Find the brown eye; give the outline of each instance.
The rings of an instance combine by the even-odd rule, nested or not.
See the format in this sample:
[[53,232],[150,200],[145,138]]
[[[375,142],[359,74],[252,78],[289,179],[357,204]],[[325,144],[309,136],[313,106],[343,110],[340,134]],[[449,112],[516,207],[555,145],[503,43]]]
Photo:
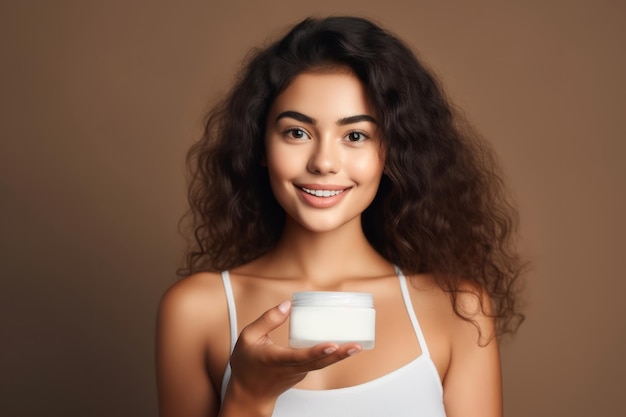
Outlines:
[[367,136],[360,132],[354,131],[355,132],[350,132],[346,137],[348,141],[352,142],[356,142],[361,141],[367,138]]
[[287,131],[288,136],[289,136],[295,139],[302,139],[308,137],[307,133],[303,130],[298,128],[292,128]]

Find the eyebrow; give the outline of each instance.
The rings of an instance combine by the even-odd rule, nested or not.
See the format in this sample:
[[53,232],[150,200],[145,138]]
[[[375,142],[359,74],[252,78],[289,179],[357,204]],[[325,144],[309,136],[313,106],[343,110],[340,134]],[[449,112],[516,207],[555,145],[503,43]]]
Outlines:
[[376,120],[372,117],[368,115],[362,114],[364,115],[357,115],[344,118],[340,119],[337,123],[337,125],[342,126],[344,125],[356,123],[364,121],[370,122],[374,124],[376,124]]
[[306,115],[299,112],[293,111],[286,111],[281,113],[276,117],[275,122],[278,122],[280,119],[285,118],[290,118],[294,119],[303,123],[312,124],[316,124],[317,121],[309,116]]
[[[283,118],[291,118],[304,123],[315,125],[318,122],[313,118],[311,117],[296,111],[286,111],[281,113],[276,117],[275,122],[277,122]],[[358,115],[346,117],[338,120],[336,124],[340,126],[356,123],[363,121],[370,122],[376,124],[376,120],[371,116],[363,114],[364,115]]]

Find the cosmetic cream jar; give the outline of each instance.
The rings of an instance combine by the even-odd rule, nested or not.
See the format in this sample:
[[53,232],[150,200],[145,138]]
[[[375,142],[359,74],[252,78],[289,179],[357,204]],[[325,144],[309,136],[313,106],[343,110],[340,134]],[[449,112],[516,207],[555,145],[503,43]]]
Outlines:
[[322,342],[334,342],[340,344],[351,342],[359,343],[363,349],[373,349],[375,340],[375,311],[373,305],[373,295],[369,293],[341,292],[295,292],[292,296],[292,305],[289,324],[289,345],[296,348],[309,347]]

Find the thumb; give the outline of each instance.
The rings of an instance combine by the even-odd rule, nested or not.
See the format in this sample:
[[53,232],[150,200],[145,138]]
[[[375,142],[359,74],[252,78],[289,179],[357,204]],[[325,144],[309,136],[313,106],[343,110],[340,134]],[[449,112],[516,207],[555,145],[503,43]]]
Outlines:
[[282,324],[288,319],[291,306],[291,302],[287,300],[280,304],[266,311],[257,319],[243,329],[242,334],[245,332],[246,336],[250,340],[257,340],[263,337]]

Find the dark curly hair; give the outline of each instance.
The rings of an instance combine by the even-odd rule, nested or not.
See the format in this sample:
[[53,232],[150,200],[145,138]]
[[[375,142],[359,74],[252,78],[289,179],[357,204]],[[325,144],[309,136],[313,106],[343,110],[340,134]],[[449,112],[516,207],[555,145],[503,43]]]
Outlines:
[[397,37],[366,19],[351,17],[330,17],[322,19],[306,19],[295,26],[281,39],[263,49],[254,51],[229,95],[208,114],[203,137],[189,150],[188,163],[191,169],[189,192],[190,210],[186,218],[191,221],[195,240],[186,257],[186,265],[177,272],[182,276],[200,271],[229,269],[257,258],[275,245],[281,235],[285,214],[272,195],[267,170],[262,164],[267,113],[275,98],[302,72],[338,68],[349,68],[362,82],[376,111],[386,156],[384,173],[375,199],[362,216],[364,233],[374,248],[408,274],[430,273],[451,296],[456,314],[472,321],[459,305],[458,295],[471,288],[489,295],[499,334],[515,331],[523,318],[516,303],[519,290],[518,279],[523,266],[515,249],[517,213],[508,201],[493,153],[448,102],[435,78],[418,60],[413,52]]

